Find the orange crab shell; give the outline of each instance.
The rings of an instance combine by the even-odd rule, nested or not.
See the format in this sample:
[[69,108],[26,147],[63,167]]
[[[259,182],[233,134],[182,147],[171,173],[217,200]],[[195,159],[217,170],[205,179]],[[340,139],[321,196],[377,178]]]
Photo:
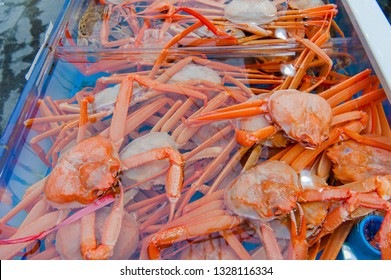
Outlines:
[[116,177],[120,169],[120,162],[119,157],[111,142],[107,139],[101,136],[95,136],[82,141],[61,156],[59,161],[50,174],[47,179],[44,188],[44,194],[49,202],[58,208],[72,206],[76,207],[91,203],[106,191],[116,184]]
[[333,163],[333,171],[337,179],[343,183],[348,183],[363,180],[376,175],[387,175],[391,173],[391,152],[375,147],[359,143],[353,140],[348,140],[336,144],[327,150],[327,155]]
[[269,112],[275,124],[283,130],[291,138],[309,147],[316,147],[329,138],[329,132],[332,115],[332,109],[326,100],[318,95],[315,94],[303,93],[293,89],[283,90],[277,91],[269,98]]
[[286,163],[278,161],[269,161],[260,164],[242,173],[238,178],[234,184],[227,188],[225,195],[225,201],[229,209],[238,215],[255,219],[266,221],[274,219],[281,215],[288,214],[291,210],[295,209],[297,200],[303,191],[300,185],[298,176],[294,170]]

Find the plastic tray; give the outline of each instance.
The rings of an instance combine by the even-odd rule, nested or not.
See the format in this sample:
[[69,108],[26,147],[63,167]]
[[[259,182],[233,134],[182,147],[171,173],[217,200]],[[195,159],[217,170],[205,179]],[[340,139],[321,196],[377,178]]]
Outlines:
[[[238,37],[239,41],[235,43],[221,35],[221,40],[208,40],[217,37],[211,31],[207,31],[206,25],[197,29],[184,39],[179,41],[174,47],[198,48],[203,49],[232,45],[243,46],[254,46],[261,48],[265,45],[277,45],[293,38],[291,33],[292,29],[275,27],[276,23],[258,23],[255,18],[240,19],[227,17],[224,10],[227,5],[237,5],[241,1],[203,1],[197,0],[173,1],[171,6],[165,2],[153,1],[131,1],[127,4],[118,5],[112,4],[101,4],[102,1],[76,0],[70,0],[69,11],[62,24],[63,31],[60,37],[59,49],[64,47],[86,52],[114,49],[118,50],[133,48],[162,48],[166,42],[186,28],[200,21],[189,11],[181,11],[168,22],[167,15],[172,13],[178,8],[189,8],[200,13],[229,34]],[[329,1],[338,5],[338,13],[335,17],[335,21],[346,37],[353,37],[354,30],[340,0]],[[105,13],[109,14],[109,36],[101,36]],[[314,23],[307,15],[303,21],[316,26],[319,24],[319,18],[314,19]],[[285,3],[279,6],[279,13],[292,9]],[[341,37],[336,28],[332,27],[332,36],[336,38]],[[258,3],[254,3],[248,6],[257,7]],[[243,11],[239,15],[252,14]],[[110,5],[114,5],[112,9],[108,13]],[[238,8],[246,4],[242,2]],[[287,19],[280,19],[286,23]],[[221,27],[226,25],[226,29]],[[163,33],[162,29],[167,31]]]
[[[29,142],[36,135],[34,131],[24,125],[24,121],[39,115],[38,100],[49,96],[54,100],[70,98],[83,88],[95,85],[97,79],[117,73],[124,73],[137,71],[141,69],[150,69],[155,57],[159,54],[156,49],[128,50],[116,53],[106,50],[86,50],[70,47],[58,46],[66,21],[70,15],[74,13],[73,9],[78,1],[70,1],[65,4],[62,15],[55,24],[53,35],[48,43],[48,47],[44,49],[13,113],[1,140],[0,155],[0,183],[2,188],[0,208],[0,217],[4,216],[13,206],[19,202],[27,188],[47,175],[50,170],[30,147]],[[216,49],[208,49],[201,52],[200,49],[173,49],[168,56],[174,58],[183,58],[191,55],[196,56],[240,67],[256,62],[267,65],[272,60],[278,61],[276,69],[273,73],[278,73],[281,65],[289,65],[293,59],[299,55],[302,48],[296,44],[290,45],[275,45],[271,48],[253,48],[223,47]],[[353,75],[371,66],[364,49],[356,38],[334,40],[324,46],[326,51],[334,60],[334,70]],[[351,238],[346,243],[339,258],[344,259],[363,258],[354,252],[354,242]],[[27,213],[22,212],[8,223],[12,226],[18,226]],[[391,123],[390,105],[388,101],[383,102],[389,123]],[[51,141],[48,140],[40,143],[41,147],[47,151],[51,145]],[[275,85],[271,83],[263,86],[256,86],[260,89],[271,88]]]
[[[38,100],[49,96],[54,100],[70,98],[77,92],[85,87],[94,86],[98,78],[108,76],[114,73],[125,73],[150,68],[151,64],[143,58],[144,53],[128,52],[127,56],[132,58],[134,62],[140,62],[131,67],[124,65],[115,71],[100,71],[93,65],[103,62],[106,66],[121,60],[122,56],[115,57],[102,54],[89,54],[88,59],[95,62],[75,61],[64,60],[62,56],[57,56],[53,53],[46,53],[46,57],[42,62],[41,70],[34,74],[26,86],[29,91],[20,101],[18,105],[19,110],[15,111],[12,117],[12,121],[6,129],[7,138],[3,137],[2,143],[0,173],[1,171],[1,184],[5,190],[2,196],[2,202],[0,206],[0,212],[2,216],[10,210],[22,197],[26,188],[46,176],[50,169],[45,165],[31,148],[29,142],[37,133],[22,123],[27,119],[37,117],[39,112]],[[207,55],[203,54],[204,58],[241,67],[255,62],[255,56],[258,62],[265,61],[266,65],[268,60],[278,60],[281,64],[288,63],[299,54],[299,50],[293,51],[289,49],[263,53],[259,51],[255,52],[244,50],[231,56],[221,52]],[[348,71],[350,75],[359,72],[369,65],[363,49],[355,44],[350,44],[344,41],[339,48],[335,46],[327,50],[334,59],[336,67],[340,67],[346,57],[340,54],[347,52],[356,59],[351,65],[342,71]],[[22,213],[10,221],[10,225],[17,226],[26,213]],[[51,141],[47,140],[39,143],[41,147],[46,151],[51,147]],[[185,57],[190,54],[173,51],[169,56],[176,57]],[[388,116],[390,119],[389,103],[384,101]],[[273,84],[258,87],[261,88],[273,88]]]

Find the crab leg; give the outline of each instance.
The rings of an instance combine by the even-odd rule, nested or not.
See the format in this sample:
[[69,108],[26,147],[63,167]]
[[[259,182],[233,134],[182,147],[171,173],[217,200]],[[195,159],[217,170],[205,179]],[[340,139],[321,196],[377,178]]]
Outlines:
[[319,259],[322,260],[335,260],[344,242],[351,230],[354,225],[354,221],[348,221],[339,226],[331,235],[326,245],[326,247],[321,255]]
[[79,142],[84,139],[86,134],[88,122],[88,103],[92,103],[94,99],[94,97],[90,96],[88,97],[86,97],[81,101],[80,106],[80,113],[79,124],[79,128],[77,136],[77,142]]
[[26,191],[25,195],[21,201],[9,212],[3,217],[0,220],[0,224],[5,224],[13,217],[18,213],[33,203],[42,193],[47,176],[33,185],[27,190]]
[[[280,88],[281,89],[293,88],[294,89],[298,88],[301,81],[304,76],[306,71],[309,64],[313,59],[316,53],[316,50],[311,52],[311,48],[307,46],[296,61],[294,67],[296,69],[298,69],[294,77],[289,76],[286,78]],[[311,37],[311,41],[309,42],[315,43],[318,47],[325,43],[329,37],[328,33],[330,25],[326,26],[324,34],[321,34],[323,29],[326,24],[327,20],[325,20],[324,23],[318,33]],[[318,55],[323,56],[319,52]],[[313,46],[312,44],[309,46]]]
[[203,205],[208,204],[216,200],[222,200],[224,197],[224,190],[219,190],[207,195],[206,195],[198,200],[194,201],[185,206],[183,212],[185,214],[193,211],[198,208],[202,207]]
[[48,211],[49,207],[47,203],[44,199],[40,199],[33,207],[29,212],[29,213],[23,221],[19,227],[20,228],[16,231],[18,232],[27,226],[28,226],[38,218],[48,213]]
[[190,14],[198,19],[212,32],[217,36],[219,37],[226,38],[232,41],[232,44],[236,44],[237,43],[237,39],[234,37],[219,29],[211,22],[206,18],[194,10],[186,7],[180,7],[171,15],[173,15],[180,12],[181,11],[183,11]]
[[337,106],[332,109],[333,115],[337,115],[360,107],[368,104],[371,102],[375,102],[381,100],[386,99],[386,95],[385,94],[384,89],[378,89],[371,92],[361,96],[357,98],[346,102],[342,104]]
[[119,197],[115,202],[111,211],[105,222],[104,229],[102,235],[102,239],[101,244],[97,245],[95,231],[95,217],[97,213],[93,212],[81,218],[81,253],[84,259],[93,259],[98,260],[107,259],[112,256],[115,245],[119,235],[122,223],[123,213],[124,215],[123,206],[123,189],[124,188],[120,187],[120,193]]
[[103,19],[100,34],[100,41],[103,47],[116,47],[122,45],[128,44],[134,41],[134,38],[131,37],[118,40],[111,42],[109,40],[109,20],[112,13],[113,8],[113,4],[109,4],[105,9],[103,15]]
[[372,71],[369,69],[367,69],[334,86],[327,90],[322,92],[323,93],[319,93],[319,95],[326,99],[330,98],[334,95],[354,85],[360,81],[366,79],[370,75]]
[[221,199],[217,199],[210,202],[203,205],[203,206],[196,209],[192,211],[187,213],[180,217],[176,219],[172,222],[166,225],[161,230],[165,230],[170,228],[179,226],[190,223],[190,221],[200,221],[202,216],[209,218],[213,215],[214,216],[218,216],[226,214],[226,210],[222,210],[224,209],[224,201]]
[[323,59],[327,66],[327,69],[325,75],[319,79],[320,80],[305,91],[309,92],[325,81],[327,77],[331,70],[332,66],[333,63],[331,59],[319,46],[307,39],[303,39],[297,38],[296,39],[314,52],[322,59]]
[[172,2],[173,1],[152,1],[152,4],[148,5],[144,10],[138,13],[140,15],[147,14],[145,15],[158,14],[168,11],[166,12],[169,14],[173,13],[175,11],[175,7]]
[[323,226],[322,231],[319,235],[319,238],[334,231],[339,225],[349,218],[350,214],[359,207],[367,207],[367,208],[386,211],[385,217],[381,227],[379,231],[379,246],[381,250],[382,255],[382,259],[390,259],[391,255],[390,218],[391,215],[390,210],[390,203],[376,195],[372,194],[362,193],[356,193],[353,195],[340,206],[333,210],[328,216]]
[[223,231],[219,233],[224,237],[224,238],[226,241],[239,257],[243,260],[252,260],[252,258],[250,254],[248,252],[243,246],[234,234],[230,231]]
[[182,213],[183,210],[190,200],[192,195],[196,192],[203,183],[215,170],[220,164],[226,160],[229,155],[236,145],[236,142],[233,138],[227,145],[219,156],[214,159],[212,163],[211,162],[203,175],[194,183],[186,194],[178,209],[178,213]]
[[209,147],[218,141],[222,138],[227,136],[232,130],[233,129],[229,126],[227,126],[215,134],[207,140],[199,145],[188,153],[184,154],[184,159],[187,160]]
[[346,122],[354,120],[359,120],[365,118],[367,118],[367,114],[362,111],[353,111],[344,113],[334,116],[331,121],[330,126],[333,127]]
[[178,34],[171,39],[164,47],[151,70],[148,75],[148,78],[154,78],[156,74],[166,58],[166,57],[168,53],[168,49],[176,43],[181,39],[189,34],[203,25],[201,22],[199,22],[193,25],[192,25],[185,29],[182,33]]
[[[190,125],[198,122],[214,120],[224,120],[226,119],[256,116],[267,112],[267,109],[263,105],[267,102],[261,99],[251,101],[246,102],[228,107],[213,111],[205,113],[195,118],[191,118],[187,121]],[[253,132],[249,132],[237,129],[235,129],[235,137],[238,143],[246,147],[250,147],[257,142],[274,134],[278,131],[276,127],[272,126],[268,126]]]
[[267,113],[267,109],[262,106],[267,102],[261,99],[251,101],[247,102],[216,110],[208,112],[194,118],[188,120],[188,124],[195,124],[198,122],[202,121],[225,120],[234,118],[238,118],[256,116],[262,114]]
[[[147,220],[143,221],[138,221],[143,223],[139,226],[140,233],[141,232],[145,233],[147,231],[151,230],[151,227],[153,227],[153,225],[158,223],[160,220],[164,220],[169,213],[170,212],[169,205],[168,207],[167,205],[155,211],[149,216],[148,216]],[[161,224],[160,226],[155,232],[160,230],[161,228]]]
[[306,238],[306,227],[305,218],[303,210],[299,204],[296,205],[299,210],[300,221],[298,226],[293,209],[290,213],[291,223],[291,246],[289,254],[290,255],[289,259],[294,259],[303,260],[307,259],[308,245]]
[[278,129],[274,126],[267,126],[263,128],[256,131],[250,132],[245,131],[243,130],[235,129],[235,138],[237,142],[241,145],[245,147],[250,147],[257,143],[258,142],[277,133]]
[[150,239],[148,247],[148,254],[149,258],[153,259],[157,259],[160,255],[160,249],[170,245],[175,242],[177,242],[198,236],[205,235],[215,232],[234,228],[235,227],[242,223],[242,219],[238,217],[226,215],[219,216],[208,219],[198,222],[173,228],[157,233]]
[[282,260],[283,258],[282,253],[281,255],[281,250],[279,247],[278,242],[274,234],[273,230],[268,224],[264,223],[259,223],[259,227],[258,225],[254,225],[256,231],[260,237],[265,249],[266,255],[268,259],[273,260]]
[[378,109],[378,116],[382,133],[381,134],[389,139],[391,139],[391,130],[383,107],[381,103],[376,104],[376,105]]
[[356,132],[349,129],[343,128],[342,129],[346,135],[360,143],[376,147],[390,151],[391,151],[391,144],[382,142],[377,140],[376,138],[372,138],[369,136],[363,136]]
[[[51,212],[47,214],[40,217],[36,220],[20,230],[14,235],[10,239],[16,239],[21,237],[33,235],[40,232],[50,229],[55,225],[65,219],[67,215],[62,211],[54,211],[56,212]],[[16,253],[30,244],[31,244],[35,241],[30,239],[30,241],[13,244],[1,245],[0,248],[0,259],[4,260],[5,259],[9,259],[13,257]]]
[[[177,143],[177,144],[181,146],[187,143],[192,136],[199,130],[199,127],[193,127],[185,125],[185,123],[181,123],[173,132],[172,135]],[[197,115],[201,113],[199,112],[206,112],[221,105],[222,103],[228,99],[227,95],[223,93],[221,93],[217,95],[209,102],[207,107],[204,107],[196,111],[192,116],[196,116]]]
[[329,98],[327,100],[331,107],[336,107],[337,105],[350,98],[355,94],[368,87],[372,84],[373,80],[373,76],[370,76],[365,79],[356,82],[356,84],[352,85],[345,89],[340,91]]
[[126,9],[120,5],[118,5],[118,8],[123,17],[125,18],[129,26],[133,33],[134,34],[138,34],[140,31],[140,29],[137,18],[136,9],[134,5],[133,4],[126,8]]
[[237,44],[237,39],[226,33],[220,30],[211,22],[200,14],[193,10],[189,8],[185,7],[181,7],[175,11],[170,15],[171,17],[177,13],[183,11],[190,14],[201,21],[190,26],[180,33],[175,36],[166,44],[161,52],[147,78],[154,78],[158,70],[164,61],[168,53],[168,49],[183,38],[197,29],[204,25],[210,30],[217,36],[228,40],[230,44]]
[[123,80],[121,84],[120,89],[114,111],[110,128],[110,139],[119,150],[120,146],[122,145],[128,109],[132,94],[133,83],[134,79],[132,76],[128,76]]
[[181,110],[183,103],[181,100],[177,100],[167,112],[156,124],[152,129],[151,132],[162,131],[162,132],[166,132],[170,131],[173,126],[177,123],[180,118],[184,115],[185,111]]
[[[151,79],[140,76],[135,76],[135,80],[141,84],[150,87],[148,88],[154,89],[154,92],[149,92],[145,94],[144,93],[143,99],[145,100],[154,97],[162,92],[170,92],[179,94],[200,99],[203,100],[205,105],[206,105],[207,101],[207,96],[201,92],[190,88],[185,85],[173,84],[166,84],[160,83],[156,81],[151,80]],[[158,93],[155,92],[157,91]]]
[[[242,91],[246,94],[246,97],[250,97],[254,96],[254,93],[246,86],[239,80],[236,79],[230,75],[226,74],[225,74],[223,78],[223,83],[228,82],[230,82],[236,86]],[[249,82],[251,82],[250,80]]]
[[[382,259],[391,260],[391,239],[390,235],[391,229],[391,212],[389,208],[388,211],[387,211],[380,229],[378,233],[379,235],[379,246],[381,251]],[[390,207],[389,205],[388,208]]]

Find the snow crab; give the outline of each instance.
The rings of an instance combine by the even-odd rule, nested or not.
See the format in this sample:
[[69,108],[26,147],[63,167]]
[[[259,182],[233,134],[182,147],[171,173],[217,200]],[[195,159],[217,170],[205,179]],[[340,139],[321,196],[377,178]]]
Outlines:
[[[390,180],[389,176],[373,177],[355,184],[370,184],[375,187],[369,192],[365,193],[352,191],[353,185],[342,188],[326,187],[319,189],[303,189],[300,182],[309,178],[300,178],[294,169],[287,164],[279,161],[266,161],[244,172],[225,190],[224,201],[225,206],[230,210],[232,214],[226,213],[204,219],[195,223],[184,223],[179,226],[170,227],[155,234],[148,240],[148,257],[153,258],[158,258],[160,249],[169,246],[175,242],[234,228],[247,220],[256,221],[259,225],[269,258],[282,258],[273,234],[265,223],[268,221],[288,216],[291,220],[290,232],[291,236],[291,250],[288,257],[296,259],[307,259],[308,244],[306,238],[306,221],[300,203],[315,201],[335,201],[340,204],[326,216],[321,235],[344,222],[348,215],[361,206],[384,211],[386,216],[380,231],[380,246],[383,259],[390,259],[389,234],[390,228],[389,224],[391,212],[390,204],[388,201]],[[299,212],[299,224],[296,220],[295,211]],[[388,195],[379,195],[385,191]]]
[[[171,219],[182,188],[184,163],[181,154],[170,147],[153,149],[137,155],[120,159],[119,150],[123,141],[127,113],[132,92],[133,78],[129,78],[122,82],[116,105],[107,137],[100,135],[85,138],[88,121],[87,107],[88,99],[84,100],[81,106],[77,144],[62,154],[58,162],[46,178],[32,190],[34,197],[28,197],[20,203],[21,206],[14,208],[13,212],[4,217],[1,222],[7,221],[23,205],[33,202],[40,193],[44,194],[44,203],[59,210],[46,214],[51,217],[55,213],[65,218],[70,209],[77,207],[84,207],[93,203],[101,197],[112,196],[119,192],[118,196],[110,213],[107,218],[103,231],[101,244],[97,244],[94,231],[95,213],[93,212],[86,216],[82,217],[81,244],[81,253],[84,259],[106,259],[112,256],[116,241],[120,232],[123,215],[123,190],[118,181],[118,174],[123,170],[129,169],[152,161],[170,158],[170,164],[167,179],[167,192],[171,206]],[[0,249],[1,258],[5,259],[13,256],[23,244],[2,245]],[[41,224],[35,222],[35,230],[39,232],[46,229],[55,226],[58,221],[51,219],[51,223]],[[30,223],[46,212],[43,208],[36,211],[31,211],[27,219]],[[17,237],[23,236],[25,230],[30,227],[21,227],[17,233]],[[3,244],[7,244],[6,240]]]
[[[266,121],[261,122],[265,125],[255,131],[247,131],[236,128],[236,138],[239,143],[244,146],[251,146],[260,141],[275,134],[279,131],[283,131],[290,139],[312,149],[318,147],[323,143],[330,138],[331,131],[336,127],[349,121],[361,120],[364,124],[368,121],[365,112],[355,111],[348,111],[353,108],[368,105],[373,101],[381,100],[381,96],[385,96],[382,89],[375,90],[363,97],[340,104],[352,96],[363,86],[368,86],[371,80],[366,78],[360,82],[359,88],[355,85],[346,87],[340,93],[333,95],[327,99],[329,90],[319,94],[313,94],[292,89],[280,90],[276,90],[265,98],[255,97],[243,103],[205,113],[195,118],[188,118],[188,125],[201,125],[213,121],[228,120],[238,118],[244,118],[265,115]],[[359,75],[350,78],[346,83],[351,83],[363,78]]]
[[[337,10],[335,5],[325,4],[321,1],[279,1],[259,0],[208,1],[197,0],[193,1],[102,1],[98,4],[89,5],[79,23],[78,31],[79,43],[84,46],[89,44],[109,48],[127,48],[131,46],[150,46],[153,41],[162,48],[165,41],[180,34],[189,27],[192,29],[188,36],[177,42],[180,46],[187,46],[191,47],[209,45],[218,46],[222,45],[253,44],[260,44],[273,40],[284,40],[298,36],[310,38],[326,25],[331,24]],[[194,16],[208,26],[216,26],[210,33],[201,27],[193,17],[178,13],[185,12]],[[224,33],[233,37],[219,36]],[[69,41],[73,41],[68,31]],[[343,35],[338,27],[337,31]]]

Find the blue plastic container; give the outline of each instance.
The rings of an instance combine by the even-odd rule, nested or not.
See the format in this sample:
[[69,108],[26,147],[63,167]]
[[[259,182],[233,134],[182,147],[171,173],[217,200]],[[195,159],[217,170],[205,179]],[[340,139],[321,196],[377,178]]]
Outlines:
[[346,241],[338,256],[338,259],[347,259],[370,260],[380,260],[381,258],[380,251],[376,248],[371,245],[370,242],[372,240],[379,229],[383,220],[383,217],[375,215],[371,215],[364,218],[361,222],[354,226],[346,240]]

